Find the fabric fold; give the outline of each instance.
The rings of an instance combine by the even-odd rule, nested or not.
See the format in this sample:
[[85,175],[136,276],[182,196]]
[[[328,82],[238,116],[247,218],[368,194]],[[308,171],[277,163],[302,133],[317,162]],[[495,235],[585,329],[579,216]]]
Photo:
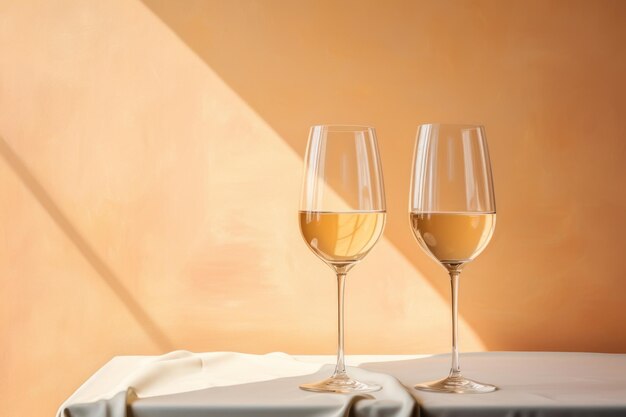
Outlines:
[[88,403],[70,404],[65,407],[60,414],[64,417],[124,417],[128,415],[128,407],[136,397],[132,388],[119,393],[108,399],[101,399],[94,402]]
[[[124,377],[118,381],[113,381],[107,386],[91,386],[87,383],[59,409],[57,417],[144,417],[201,416],[274,417],[278,416],[327,417],[359,416],[374,417],[410,417],[415,407],[415,400],[396,379],[388,375],[352,367],[348,368],[349,373],[357,379],[374,382],[384,387],[381,391],[363,395],[350,395],[310,393],[299,389],[297,385],[327,377],[332,371],[333,367],[299,361],[284,353],[257,355],[229,352],[195,353],[184,351],[176,351],[154,358],[148,358],[132,368],[124,371]],[[99,381],[106,380],[106,376],[100,376]]]

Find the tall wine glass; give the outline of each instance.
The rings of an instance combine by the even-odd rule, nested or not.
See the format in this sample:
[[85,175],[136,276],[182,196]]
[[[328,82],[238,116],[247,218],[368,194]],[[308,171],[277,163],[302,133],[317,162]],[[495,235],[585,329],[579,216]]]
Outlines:
[[428,391],[455,393],[484,393],[494,391],[495,386],[474,381],[463,377],[460,370],[458,346],[458,299],[459,277],[463,268],[483,251],[489,242],[495,227],[496,211],[490,162],[484,127],[474,125],[426,124],[419,126],[415,148],[409,206],[411,227],[418,242],[425,251],[445,267],[450,276],[452,313],[452,364],[449,376],[441,380],[415,385],[416,389]]
[[375,132],[372,127],[334,125],[320,125],[311,127],[306,154],[299,217],[301,235],[310,249],[336,273],[338,288],[338,343],[336,368],[332,376],[321,381],[299,386],[305,390],[320,392],[349,393],[369,392],[379,390],[380,386],[370,383],[356,381],[347,375],[344,362],[344,313],[343,309],[345,282],[348,271],[365,257],[380,237],[384,227],[386,213],[383,180]]

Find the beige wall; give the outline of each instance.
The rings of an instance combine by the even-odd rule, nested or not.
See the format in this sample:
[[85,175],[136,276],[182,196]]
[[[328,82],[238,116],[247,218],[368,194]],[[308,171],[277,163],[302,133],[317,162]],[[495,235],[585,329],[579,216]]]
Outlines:
[[485,124],[490,142],[498,203],[498,226],[488,250],[466,270],[462,288],[462,348],[466,350],[527,350],[626,351],[626,316],[620,303],[626,284],[620,262],[625,250],[626,98],[626,3],[618,1],[471,1],[393,2],[271,1],[0,1],[0,265],[0,338],[0,395],[5,415],[49,415],[76,386],[114,354],[158,354],[173,349],[308,353],[334,352],[334,284],[331,271],[310,253],[299,237],[296,216],[302,157],[309,125],[323,122],[372,124],[378,128],[386,182],[389,214],[384,238],[348,282],[348,353],[401,353],[446,352],[450,340],[446,275],[413,243],[406,212],[411,153],[417,124],[430,121],[476,121]]

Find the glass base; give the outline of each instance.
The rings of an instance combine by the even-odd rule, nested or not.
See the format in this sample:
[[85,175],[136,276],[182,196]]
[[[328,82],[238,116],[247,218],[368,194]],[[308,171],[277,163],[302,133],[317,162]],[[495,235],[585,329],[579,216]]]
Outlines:
[[431,392],[465,394],[488,393],[497,390],[495,386],[474,381],[466,378],[461,375],[452,375],[440,380],[414,385],[414,389]]
[[300,389],[314,392],[337,393],[342,393],[346,394],[355,393],[364,393],[377,391],[381,389],[381,386],[371,383],[366,383],[355,380],[346,375],[335,375],[318,382],[299,385]]

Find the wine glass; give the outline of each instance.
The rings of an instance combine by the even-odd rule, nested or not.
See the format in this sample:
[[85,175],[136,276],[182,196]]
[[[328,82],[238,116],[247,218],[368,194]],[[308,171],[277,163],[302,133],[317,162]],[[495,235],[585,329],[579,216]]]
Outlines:
[[379,390],[381,386],[371,383],[356,381],[347,375],[344,362],[344,291],[347,272],[368,254],[381,235],[384,227],[386,212],[382,172],[374,128],[362,126],[330,125],[319,125],[311,127],[306,153],[299,217],[301,235],[310,249],[336,273],[338,288],[338,338],[337,361],[334,373],[328,378],[318,382],[300,385],[301,389],[318,392],[347,393],[359,393]]
[[491,239],[495,227],[496,211],[491,168],[484,127],[475,125],[425,124],[419,126],[415,148],[409,206],[411,227],[418,243],[427,253],[446,268],[451,280],[452,326],[452,365],[448,378],[416,385],[416,389],[427,391],[455,393],[484,393],[496,390],[495,386],[474,381],[463,377],[460,371],[458,347],[458,297],[459,277],[463,268],[483,251]]

